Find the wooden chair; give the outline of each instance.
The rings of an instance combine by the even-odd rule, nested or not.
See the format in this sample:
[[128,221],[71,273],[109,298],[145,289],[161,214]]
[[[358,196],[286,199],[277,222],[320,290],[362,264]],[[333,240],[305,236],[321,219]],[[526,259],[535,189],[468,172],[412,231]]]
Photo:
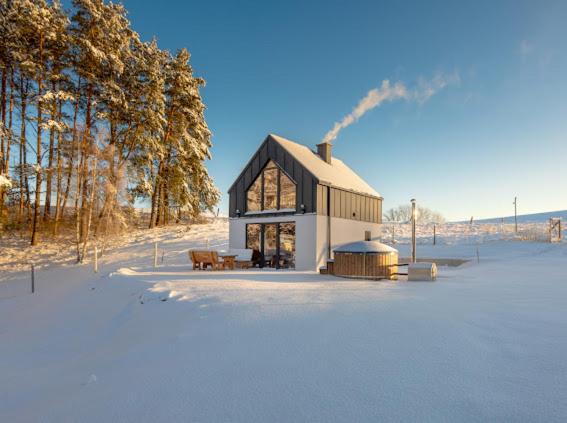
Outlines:
[[198,270],[196,269],[205,270],[209,266],[211,266],[212,270],[220,270],[224,268],[224,263],[220,260],[216,251],[200,250],[189,250],[189,257],[193,264],[193,270]]

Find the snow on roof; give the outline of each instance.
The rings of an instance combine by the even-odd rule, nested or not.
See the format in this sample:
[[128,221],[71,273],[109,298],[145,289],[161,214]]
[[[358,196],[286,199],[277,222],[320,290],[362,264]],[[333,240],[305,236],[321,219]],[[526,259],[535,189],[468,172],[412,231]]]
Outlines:
[[417,262],[415,263],[411,263],[407,266],[411,269],[429,270],[433,268],[436,268],[436,264],[433,262]]
[[331,158],[331,164],[326,162],[315,152],[306,146],[289,140],[274,134],[270,134],[273,140],[278,143],[319,180],[319,182],[327,185],[377,197],[382,196],[376,191],[351,169],[340,160],[334,157]]
[[376,241],[359,241],[340,246],[340,247],[334,250],[336,252],[361,253],[388,253],[397,252],[399,251],[389,246]]

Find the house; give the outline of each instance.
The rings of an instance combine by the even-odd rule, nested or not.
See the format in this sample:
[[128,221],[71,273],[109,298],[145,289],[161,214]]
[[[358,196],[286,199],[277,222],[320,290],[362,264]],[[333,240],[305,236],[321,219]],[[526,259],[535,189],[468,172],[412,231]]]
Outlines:
[[316,152],[305,146],[270,133],[263,142],[229,189],[229,245],[231,249],[250,248],[262,253],[267,264],[276,267],[288,267],[300,270],[315,270],[325,265],[334,248],[349,242],[367,239],[378,232],[382,217],[382,197],[368,184],[342,161],[332,156],[332,145],[327,143],[318,144]]

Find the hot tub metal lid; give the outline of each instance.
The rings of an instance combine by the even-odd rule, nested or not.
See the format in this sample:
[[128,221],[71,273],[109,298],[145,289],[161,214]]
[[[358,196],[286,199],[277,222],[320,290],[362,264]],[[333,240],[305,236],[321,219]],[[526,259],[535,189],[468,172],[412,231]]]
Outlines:
[[334,250],[335,252],[354,253],[397,253],[399,251],[389,246],[376,241],[359,241],[343,245]]

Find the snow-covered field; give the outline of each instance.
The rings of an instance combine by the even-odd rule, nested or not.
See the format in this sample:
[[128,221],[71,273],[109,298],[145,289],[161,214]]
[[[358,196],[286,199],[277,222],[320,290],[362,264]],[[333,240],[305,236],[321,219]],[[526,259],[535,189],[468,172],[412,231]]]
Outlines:
[[[520,241],[482,229],[479,234],[441,231],[438,246],[431,245],[427,228],[422,231],[418,256],[475,258],[459,268],[441,268],[437,283],[351,281],[308,272],[276,271],[192,272],[187,260],[187,250],[194,247],[227,248],[226,220],[209,224],[133,233],[105,253],[98,274],[93,273],[91,263],[76,267],[62,252],[54,265],[38,251],[13,249],[3,260],[0,281],[0,422],[196,421],[200,422],[335,421],[567,421],[567,245]],[[36,275],[36,294],[29,294],[29,274],[21,264],[25,255],[35,262],[44,258]],[[401,227],[397,245],[402,256],[409,254],[406,228]],[[153,241],[159,241],[159,268],[153,269]]]

